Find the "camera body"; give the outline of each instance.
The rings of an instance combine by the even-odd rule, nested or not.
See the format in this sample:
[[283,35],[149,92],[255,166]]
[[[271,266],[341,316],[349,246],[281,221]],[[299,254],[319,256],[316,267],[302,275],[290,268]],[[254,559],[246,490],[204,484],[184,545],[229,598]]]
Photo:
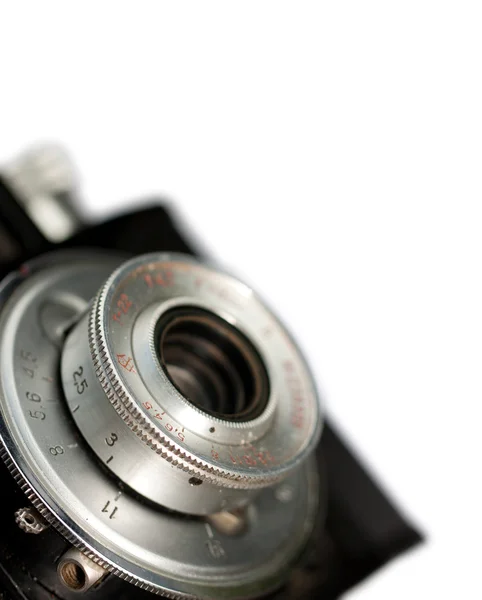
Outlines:
[[[158,202],[97,224],[85,224],[80,217],[68,165],[62,155],[43,150],[14,163],[0,179],[0,239],[2,344],[7,348],[25,342],[12,352],[12,368],[22,372],[21,389],[28,401],[17,415],[8,403],[13,383],[4,374],[1,393],[4,404],[0,431],[3,443],[0,473],[3,494],[0,545],[0,588],[4,598],[38,600],[79,598],[79,594],[102,599],[150,598],[155,594],[173,598],[336,598],[394,557],[421,541],[421,536],[398,512],[325,417],[321,436],[316,397],[297,350],[279,322],[252,299],[235,308],[241,297],[251,297],[251,292],[213,268],[176,223],[167,207]],[[63,472],[80,488],[96,489],[85,461],[114,493],[98,497],[99,514],[84,519],[102,518],[111,529],[128,510],[119,501],[134,503],[127,521],[147,547],[152,514],[159,516],[159,536],[177,538],[172,553],[166,551],[166,566],[146,561],[141,570],[113,555],[71,517],[61,501],[55,502],[35,468],[29,470],[28,452],[15,437],[12,424],[24,417],[45,443],[51,466],[59,464],[70,448],[80,456]],[[150,388],[153,396],[162,385],[164,403],[170,392],[173,401],[165,411],[156,412],[143,387]],[[48,403],[56,393],[62,398],[58,426],[52,426]],[[207,575],[188,553],[199,535]],[[39,320],[44,351],[35,353],[29,346]],[[279,415],[293,385],[291,401],[306,404],[290,410],[285,422]],[[41,373],[48,393],[28,390],[28,383]],[[68,424],[72,444],[52,437],[64,422]],[[48,290],[59,284],[51,304],[39,300],[49,277]],[[14,330],[15,316],[28,296],[30,303],[22,314],[22,329]],[[287,344],[283,360],[271,361],[272,354],[282,354],[280,344]],[[274,390],[281,390],[276,408],[270,408]],[[284,364],[285,371],[278,386],[277,363]],[[56,214],[62,226],[53,231],[51,214]],[[281,552],[277,566],[263,567]],[[122,464],[114,451],[123,444]],[[68,294],[77,288],[83,291],[73,300]],[[224,464],[219,451],[229,447]],[[139,439],[155,452],[147,454]],[[238,398],[236,408],[230,408],[233,396]],[[132,348],[121,345],[132,338]],[[107,397],[102,414],[97,410]]]

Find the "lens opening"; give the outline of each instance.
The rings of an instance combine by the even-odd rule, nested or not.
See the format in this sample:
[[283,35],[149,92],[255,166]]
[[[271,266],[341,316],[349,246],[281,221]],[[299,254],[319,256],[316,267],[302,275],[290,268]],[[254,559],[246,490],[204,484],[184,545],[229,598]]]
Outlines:
[[198,307],[185,306],[171,309],[162,315],[157,323],[155,333],[155,344],[161,366],[172,383],[186,400],[202,411],[223,420],[243,422],[255,419],[263,413],[269,398],[269,381],[266,369],[258,352],[250,340],[238,329],[214,313]]

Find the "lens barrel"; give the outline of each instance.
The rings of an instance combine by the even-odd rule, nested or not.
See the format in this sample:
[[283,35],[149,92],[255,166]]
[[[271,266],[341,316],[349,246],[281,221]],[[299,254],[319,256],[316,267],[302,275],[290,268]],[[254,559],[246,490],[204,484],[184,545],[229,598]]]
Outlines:
[[104,465],[124,483],[149,500],[171,509],[192,514],[209,514],[245,506],[259,490],[281,481],[308,457],[318,440],[321,426],[320,409],[314,386],[302,357],[285,329],[250,288],[228,275],[185,256],[146,255],[127,262],[114,272],[97,296],[90,310],[72,330],[62,351],[62,381],[71,414],[85,438]]

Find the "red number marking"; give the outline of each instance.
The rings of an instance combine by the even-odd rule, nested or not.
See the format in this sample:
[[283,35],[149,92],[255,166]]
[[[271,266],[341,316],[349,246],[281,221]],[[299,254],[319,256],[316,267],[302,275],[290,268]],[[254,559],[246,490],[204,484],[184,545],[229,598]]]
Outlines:
[[133,359],[133,358],[124,354],[117,354],[118,363],[127,371],[129,372],[136,373],[134,366]]
[[156,286],[168,287],[174,284],[174,277],[173,273],[170,269],[166,269],[158,272],[150,273],[144,275],[144,280],[148,288],[152,288]]
[[117,301],[117,305],[118,309],[112,316],[113,320],[120,322],[123,314],[128,314],[130,308],[133,304],[129,298],[126,293],[122,293]]
[[292,395],[291,423],[294,428],[303,430],[305,422],[305,403],[301,381],[296,371],[295,367],[291,361],[285,361],[283,365],[286,375],[286,383],[288,389]]
[[250,466],[256,466],[257,463],[256,458],[253,457],[248,454],[242,456],[242,458],[244,463]]
[[124,292],[123,294],[121,294],[119,299],[117,303],[117,305],[121,311],[125,314],[127,314],[129,309],[132,305],[132,301],[129,298]]
[[303,407],[295,407],[293,410],[291,418],[291,422],[294,427],[298,429],[302,429],[303,428],[304,420],[304,414]]
[[170,270],[166,270],[161,273],[157,273],[156,277],[155,278],[156,284],[162,286],[171,286],[173,283],[173,272]]
[[269,451],[257,451],[253,447],[254,455],[263,465],[266,465],[271,462],[271,463],[275,462],[273,457]]
[[248,452],[242,456],[238,455],[234,455],[230,452],[230,459],[233,464],[244,464],[248,466],[266,466],[268,463],[272,463],[276,462],[274,458],[269,451],[259,451],[253,446],[251,446]]

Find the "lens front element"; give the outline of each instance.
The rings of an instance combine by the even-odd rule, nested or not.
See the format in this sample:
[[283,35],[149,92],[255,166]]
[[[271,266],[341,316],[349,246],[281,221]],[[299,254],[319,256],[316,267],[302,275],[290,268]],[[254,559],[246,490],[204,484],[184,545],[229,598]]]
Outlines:
[[259,354],[247,337],[226,321],[209,311],[196,307],[178,307],[169,311],[162,316],[156,327],[156,334],[160,363],[173,383],[185,399],[204,412],[220,419],[236,421],[248,421],[260,416],[266,407],[269,395],[268,376]]

